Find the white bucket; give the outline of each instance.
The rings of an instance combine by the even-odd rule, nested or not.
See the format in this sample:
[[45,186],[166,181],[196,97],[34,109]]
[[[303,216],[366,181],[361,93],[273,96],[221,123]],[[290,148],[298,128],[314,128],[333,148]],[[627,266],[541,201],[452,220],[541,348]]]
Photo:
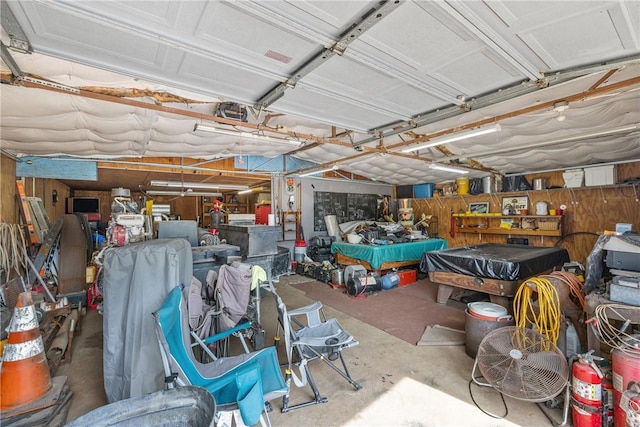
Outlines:
[[536,203],[536,215],[548,215],[548,203],[544,201],[540,201]]

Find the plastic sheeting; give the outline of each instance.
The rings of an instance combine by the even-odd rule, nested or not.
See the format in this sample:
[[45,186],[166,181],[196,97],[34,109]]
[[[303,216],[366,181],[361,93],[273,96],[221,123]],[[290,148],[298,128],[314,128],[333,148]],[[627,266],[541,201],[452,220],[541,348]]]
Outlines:
[[192,256],[191,247],[186,239],[159,239],[110,249],[105,252],[104,273],[103,333],[104,337],[104,383],[107,399],[110,403],[164,389],[164,378],[163,367],[152,313],[159,308],[171,290],[179,285],[189,286],[192,276]]
[[611,235],[600,235],[586,261],[586,265],[585,282],[581,290],[587,294],[595,290],[603,275],[604,265],[605,250],[618,250],[624,252],[637,252],[640,248],[640,235],[633,233],[624,234],[619,236]]
[[561,266],[570,260],[566,249],[559,248],[527,246],[523,245],[491,244],[487,243],[478,245],[455,248],[434,252],[425,253],[419,266],[422,272],[435,271],[451,272],[470,276],[512,281],[524,279],[547,271],[556,266]]

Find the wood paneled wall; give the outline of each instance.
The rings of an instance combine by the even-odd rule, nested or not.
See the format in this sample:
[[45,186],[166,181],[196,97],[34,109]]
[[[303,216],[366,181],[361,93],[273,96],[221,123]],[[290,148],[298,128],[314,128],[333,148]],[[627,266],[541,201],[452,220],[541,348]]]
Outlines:
[[[51,179],[29,178],[24,179],[25,194],[29,197],[37,197],[42,199],[45,208],[50,221],[54,222],[57,218],[65,213],[65,198],[69,196],[70,191],[67,186],[56,180]],[[19,211],[19,207],[16,201],[16,172],[15,161],[5,156],[1,156],[0,173],[1,182],[0,187],[0,214],[4,222],[11,223],[20,223]],[[54,189],[58,195],[58,203],[53,203],[53,193]]]
[[[529,197],[529,212],[535,214],[535,202],[546,201],[550,208],[557,208],[562,204],[566,205],[564,224],[564,234],[563,238],[532,236],[513,236],[517,237],[528,237],[530,246],[559,246],[567,249],[572,260],[584,264],[597,238],[597,233],[601,233],[605,230],[614,230],[616,223],[632,223],[634,230],[640,230],[640,184],[632,185],[619,184],[615,186],[570,188],[563,188],[526,192],[437,197],[421,199],[412,199],[411,205],[414,210],[414,216],[417,220],[423,213],[437,216],[439,225],[438,230],[439,236],[446,239],[449,247],[455,247],[476,244],[483,242],[492,243],[505,243],[508,236],[503,235],[455,233],[452,237],[450,221],[452,212],[465,212],[469,203],[476,202],[490,202],[490,212],[500,212],[501,208],[502,198],[515,195]],[[640,177],[640,163],[616,165],[618,183]],[[549,179],[549,186],[563,187],[564,183],[561,171],[547,174],[527,175],[527,180],[544,177]]]

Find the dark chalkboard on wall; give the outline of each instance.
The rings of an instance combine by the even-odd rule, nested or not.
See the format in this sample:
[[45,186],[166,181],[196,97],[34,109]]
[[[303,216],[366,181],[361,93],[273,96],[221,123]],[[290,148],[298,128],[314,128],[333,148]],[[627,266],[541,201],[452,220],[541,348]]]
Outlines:
[[314,231],[326,231],[326,226],[324,218],[327,215],[336,215],[339,224],[350,221],[359,220],[375,220],[376,218],[378,205],[382,197],[375,194],[359,194],[343,193],[321,192],[314,192]]

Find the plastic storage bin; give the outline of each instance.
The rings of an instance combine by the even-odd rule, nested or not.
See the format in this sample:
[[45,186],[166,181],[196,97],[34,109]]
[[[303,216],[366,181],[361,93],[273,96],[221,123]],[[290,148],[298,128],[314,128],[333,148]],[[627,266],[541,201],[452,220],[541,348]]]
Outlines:
[[431,183],[424,183],[426,184],[422,184],[414,185],[413,188],[414,198],[428,198],[433,197],[433,195],[435,188],[435,184]]
[[573,169],[571,170],[567,170],[562,174],[565,183],[565,187],[570,188],[580,187],[583,185],[584,177],[584,173],[583,169]]
[[590,167],[584,169],[585,177],[585,186],[593,186],[612,185],[616,183],[615,165],[606,165],[602,166]]

